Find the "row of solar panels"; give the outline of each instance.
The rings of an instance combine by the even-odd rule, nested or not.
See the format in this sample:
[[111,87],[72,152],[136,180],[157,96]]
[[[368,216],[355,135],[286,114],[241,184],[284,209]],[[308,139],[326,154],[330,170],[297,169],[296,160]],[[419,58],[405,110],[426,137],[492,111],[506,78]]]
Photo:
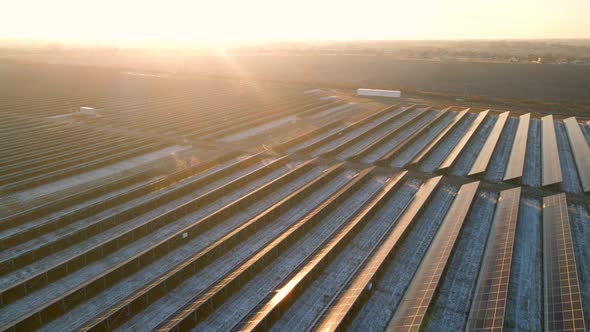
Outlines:
[[[543,215],[545,240],[546,324],[553,326],[579,324],[582,311],[568,220],[565,194],[545,198]],[[395,329],[420,327],[443,276],[478,188],[478,182],[473,182],[462,186],[420,265],[399,309],[389,325]],[[494,219],[494,227],[489,237],[485,258],[478,280],[477,295],[472,307],[469,323],[473,328],[490,324],[490,316],[493,312],[492,324],[502,324],[512,253],[520,193],[520,187],[501,192]],[[373,246],[370,254],[348,279],[314,324],[328,330],[343,326],[362,302],[363,296],[405,236],[411,232],[418,216],[432,197],[442,178],[436,177],[425,182],[399,217]],[[341,245],[372,219],[372,212],[392,194],[406,173],[402,172],[392,177],[378,194],[373,196],[344,227],[291,276],[280,292],[270,294],[243,324],[243,329],[264,329],[271,324],[273,319],[285,311],[285,298],[292,299],[326,264],[327,259],[340,251]],[[269,245],[268,250],[259,251],[243,268],[238,268],[208,291],[201,294],[159,327],[164,330],[190,327],[203,316],[210,306],[218,305],[229,286],[236,287],[256,269],[261,269],[264,262],[277,258]],[[49,306],[26,318],[29,323],[45,315],[45,319],[59,310],[67,311],[69,301],[80,300],[80,294],[91,296],[105,286],[103,275],[129,275],[123,267],[109,270],[80,287],[84,292],[68,293],[51,302]],[[143,293],[137,293],[126,302],[112,308],[89,324],[104,327],[116,320],[119,313],[142,309],[140,303],[153,301],[154,293],[162,289],[153,285],[163,283],[165,279],[159,279],[147,286]],[[20,299],[36,289],[55,281],[57,275],[41,273],[38,277],[20,281],[18,291],[5,292],[2,298],[4,303],[11,303],[11,296]],[[182,245],[186,239],[182,234],[186,233],[189,239],[194,237],[199,226],[195,223],[165,242],[155,243],[159,253],[149,252],[132,260],[145,264],[170,248]],[[206,256],[194,256],[190,264],[182,265],[166,273],[171,283],[181,271],[189,276]],[[311,164],[307,161],[294,167],[290,172],[272,182],[274,187],[282,187],[287,179],[308,172]],[[338,192],[344,197],[350,195],[350,189],[368,178],[373,168],[363,170],[347,185]],[[243,205],[231,203],[215,215],[221,220],[243,209]],[[173,222],[179,215],[168,213],[149,222],[160,226]],[[270,214],[263,219],[257,217],[247,224],[253,232],[264,223],[274,220]],[[318,176],[317,181],[330,175],[343,164],[338,164]],[[302,191],[297,191],[284,200],[284,207],[288,207]],[[297,225],[299,234],[305,231],[304,225],[309,226],[309,220],[302,219]],[[65,266],[67,274],[79,268],[60,261],[58,266]],[[246,195],[241,201],[257,202],[261,197]],[[105,253],[106,243],[97,244],[96,253]],[[256,170],[256,175],[266,174],[271,168],[264,167]],[[220,194],[236,191],[219,188],[211,192]],[[108,242],[123,245],[128,242],[112,238]],[[88,260],[102,258],[97,255],[77,262],[82,265]],[[133,238],[140,238],[145,232],[139,228]],[[254,190],[259,193],[270,188],[270,184]],[[136,213],[150,205],[130,208]],[[566,271],[562,265],[563,254],[567,256]],[[248,158],[239,163],[241,169],[252,158]],[[282,164],[284,157],[267,165]],[[215,242],[215,246],[230,245],[225,242]],[[313,218],[320,220],[325,214],[317,214]],[[25,223],[27,218],[13,221],[17,223]],[[129,263],[130,270],[140,266]],[[284,233],[279,239],[283,240],[290,234]],[[26,322],[20,318],[14,325]],[[572,319],[559,319],[568,316],[570,311]],[[145,189],[151,192],[156,184]],[[240,237],[236,229],[235,240]],[[562,289],[569,286],[567,293]],[[198,169],[207,168],[201,164]],[[573,308],[568,311],[560,308]],[[224,251],[213,253],[219,255]]]
[[[584,316],[565,195],[563,193],[543,198],[544,274],[545,327],[547,331],[585,331]],[[494,216],[493,227],[489,235],[466,328],[470,331],[495,331],[504,329],[510,275],[521,191],[519,187],[500,192]],[[479,182],[473,182],[462,186],[403,297],[388,325],[389,331],[420,331],[432,305],[435,294],[441,286],[441,280],[449,264],[450,258],[478,188]],[[411,213],[402,215],[393,231],[387,235],[380,247],[349,282],[346,287],[317,322],[317,327],[323,331],[334,331],[345,327],[362,301],[364,293],[368,290],[383,264],[392,251],[415,214]],[[426,182],[406,211],[417,211],[432,192],[440,178],[435,178]],[[258,325],[269,312],[262,308],[260,315],[249,322],[246,330]]]
[[[456,130],[469,113],[469,109],[452,112],[453,107],[437,110],[427,107],[393,105],[369,116],[344,126],[339,120],[274,147],[289,153],[295,152],[321,155],[354,161],[390,166],[396,163],[398,167],[412,167],[422,162]],[[542,127],[541,135],[542,175],[541,186],[559,185],[563,180],[553,115],[541,117]],[[511,145],[510,154],[503,177],[503,181],[518,181],[524,174],[531,113],[519,116],[516,132],[511,142],[502,142]],[[576,119],[573,117],[563,120],[583,191],[590,191],[590,148]],[[494,151],[498,149],[500,138],[506,126],[510,113],[505,111],[499,115],[472,165],[467,172],[467,176],[481,176],[488,170],[493,160]],[[478,113],[462,136],[436,168],[436,172],[447,172],[458,163],[462,155],[481,132],[484,121],[490,114],[489,110]],[[419,138],[430,134],[441,120],[447,124],[428,142],[424,146],[416,143]],[[410,155],[409,162],[394,162],[403,152]],[[368,140],[374,140],[367,145]]]

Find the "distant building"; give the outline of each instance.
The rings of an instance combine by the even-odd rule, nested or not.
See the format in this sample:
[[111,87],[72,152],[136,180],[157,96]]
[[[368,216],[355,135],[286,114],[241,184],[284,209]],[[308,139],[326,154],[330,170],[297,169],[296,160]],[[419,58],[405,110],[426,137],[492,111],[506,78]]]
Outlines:
[[567,64],[569,63],[568,59],[564,58],[560,58],[562,59],[559,59],[555,62],[558,64]]
[[401,91],[395,90],[383,90],[371,89],[367,89],[359,88],[361,89],[357,89],[357,95],[362,96],[386,97],[391,98],[400,98],[401,96]]
[[97,112],[98,111],[94,108],[90,107],[80,107],[79,112],[84,115],[96,116]]

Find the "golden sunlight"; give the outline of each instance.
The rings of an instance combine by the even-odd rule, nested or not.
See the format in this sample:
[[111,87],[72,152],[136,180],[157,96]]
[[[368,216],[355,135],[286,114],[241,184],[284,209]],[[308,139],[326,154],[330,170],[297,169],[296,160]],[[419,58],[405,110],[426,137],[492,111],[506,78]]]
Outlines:
[[67,0],[45,1],[22,0],[5,3],[0,18],[0,38],[21,38],[121,44],[157,44],[161,46],[176,46],[195,42],[217,44],[274,40],[333,40],[440,39],[531,38],[565,38],[588,37],[590,22],[583,17],[590,11],[590,2],[582,0],[548,1],[541,6],[537,1],[528,0],[517,2],[505,0],[472,2],[464,0],[440,1],[427,0],[421,1],[320,1],[302,0],[289,2],[264,0],[240,1],[192,1],[180,0],[158,1],[120,1],[108,0],[92,2]]

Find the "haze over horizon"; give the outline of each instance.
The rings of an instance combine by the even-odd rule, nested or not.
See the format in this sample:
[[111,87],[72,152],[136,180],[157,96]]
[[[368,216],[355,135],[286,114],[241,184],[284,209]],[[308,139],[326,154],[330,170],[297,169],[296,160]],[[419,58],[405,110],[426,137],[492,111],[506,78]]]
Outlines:
[[590,38],[590,21],[586,18],[590,9],[590,1],[581,0],[543,1],[524,0],[516,2],[507,0],[481,1],[454,0],[442,2],[429,0],[407,2],[377,0],[346,2],[330,0],[319,2],[307,0],[286,3],[266,0],[255,0],[244,2],[224,0],[215,2],[176,0],[147,2],[134,0],[121,3],[114,0],[105,0],[100,2],[61,0],[46,2],[25,0],[4,4],[0,19],[0,39],[21,39],[125,45],[154,45],[163,46],[202,43],[245,43],[270,41],[407,40],[492,39],[555,39]]

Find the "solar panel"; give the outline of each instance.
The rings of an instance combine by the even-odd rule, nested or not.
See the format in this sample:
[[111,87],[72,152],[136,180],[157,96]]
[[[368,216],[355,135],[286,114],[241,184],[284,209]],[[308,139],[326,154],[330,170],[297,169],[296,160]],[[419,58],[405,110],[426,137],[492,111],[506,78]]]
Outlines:
[[336,131],[330,134],[312,142],[303,141],[304,145],[297,144],[296,147],[292,147],[288,152],[298,152],[309,153],[327,143],[326,142],[338,139],[340,136],[350,132],[371,122],[382,117],[389,116],[387,115],[395,112],[395,110],[399,109],[398,104],[394,104],[396,105],[389,106],[381,110],[366,117],[360,119],[350,124],[346,127],[339,131]]
[[373,279],[378,270],[382,267],[383,263],[392,252],[394,248],[407,231],[417,215],[433,192],[441,178],[441,176],[428,180],[420,189],[408,207],[396,222],[393,229],[373,255],[368,259],[366,264],[354,278],[332,306],[331,306],[318,325],[317,329],[323,331],[334,331],[340,326],[350,312],[353,307],[359,300],[363,292],[368,286]]
[[425,156],[429,154],[431,150],[439,144],[456,126],[465,116],[469,111],[469,108],[467,108],[460,112],[459,112],[447,127],[442,131],[425,147],[416,155],[410,163],[410,165],[416,164],[420,162]]
[[489,236],[477,283],[475,297],[472,304],[467,325],[469,331],[475,331],[502,330],[504,323],[505,313],[512,259],[516,226],[517,222],[521,188],[519,187],[501,192],[496,209],[492,229]]
[[359,227],[370,220],[370,212],[374,209],[382,202],[383,198],[390,194],[406,171],[387,184],[376,196],[372,198],[370,203],[364,205],[352,219],[345,225],[318,250],[303,265],[277,292],[273,292],[272,296],[264,300],[252,315],[240,328],[241,331],[248,331],[257,330],[269,323],[269,320],[282,314],[285,309],[290,305],[291,301],[295,299],[306,282],[313,279],[322,269],[328,260],[339,252],[340,245],[357,232]]
[[590,191],[590,148],[587,141],[586,141],[577,121],[575,117],[571,117],[564,120],[564,123],[567,131],[568,137],[574,157],[579,177],[581,181],[584,192]]
[[[283,242],[293,240],[297,233],[305,231],[305,226],[324,217],[323,213],[336,207],[351,192],[355,191],[370,178],[370,174],[373,168],[368,168],[361,171],[345,185],[338,190],[334,195],[319,205],[309,214],[300,220],[287,231],[283,233],[244,262],[237,266],[215,282],[196,295],[181,308],[171,314],[155,329],[160,331],[179,330],[185,330],[202,316],[215,309],[232,294],[231,289],[246,282],[261,269],[266,266],[280,255],[281,246],[289,246]],[[398,181],[406,172],[402,172],[389,182],[393,183]]]
[[542,185],[545,186],[556,184],[562,182],[562,174],[557,143],[553,118],[552,114],[541,118],[542,122],[542,162],[543,166],[542,171]]
[[508,111],[500,114],[492,130],[480,152],[476,160],[468,174],[470,176],[485,172],[487,168],[498,141],[508,118],[509,114]]
[[390,140],[404,130],[404,129],[423,118],[432,107],[420,108],[416,108],[415,104],[411,109],[412,116],[404,121],[401,125],[379,137],[369,144],[363,148],[358,151],[352,156],[349,159],[353,161],[361,161],[369,155],[374,151],[379,149],[384,143]]
[[334,146],[332,146],[330,150],[323,153],[326,156],[336,156],[345,151],[351,147],[373,135],[382,129],[397,123],[402,123],[405,121],[412,121],[406,118],[408,115],[414,113],[415,105],[398,109],[394,112],[392,112],[393,116],[388,117],[384,120],[375,125],[364,127],[352,137],[341,142]]
[[489,110],[480,113],[463,136],[448,155],[446,159],[442,162],[438,169],[443,170],[451,167],[454,163],[456,159],[463,150],[483,121],[489,112]]
[[526,150],[528,135],[530,120],[530,113],[528,113],[520,116],[519,122],[506,170],[504,177],[504,181],[511,180],[522,177],[523,173]]
[[584,317],[574,251],[565,193],[555,195],[543,198],[544,267],[545,283],[544,291],[545,295],[545,331],[585,331]]
[[429,308],[446,266],[461,230],[480,182],[474,182],[462,186],[443,222],[418,269],[401,303],[389,325],[387,330],[407,330],[418,331]]
[[452,107],[447,107],[437,113],[434,117],[424,124],[414,130],[405,140],[398,144],[391,150],[379,159],[380,162],[390,161],[392,159],[401,151],[412,144],[421,134],[425,130],[429,128],[446,114],[447,114]]

